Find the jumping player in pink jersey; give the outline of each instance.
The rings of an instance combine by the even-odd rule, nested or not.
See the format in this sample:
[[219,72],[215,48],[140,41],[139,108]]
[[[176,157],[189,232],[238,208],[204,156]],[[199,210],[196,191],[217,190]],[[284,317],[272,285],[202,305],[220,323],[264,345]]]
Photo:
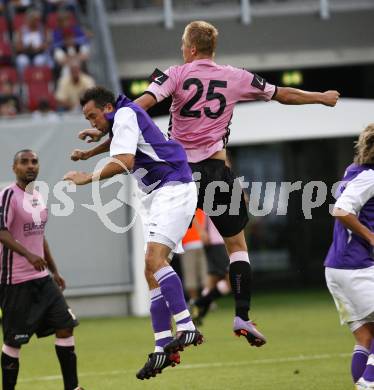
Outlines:
[[56,335],[55,344],[56,353],[61,367],[65,390],[84,390],[78,385],[77,368],[77,360],[74,350],[73,328],[79,324],[69,308],[61,292],[65,287],[65,282],[59,273],[50,251],[44,232],[48,217],[48,212],[41,194],[33,188],[33,183],[37,177],[39,169],[39,163],[37,154],[30,150],[23,150],[15,154],[13,168],[17,181],[0,192],[0,303],[3,314],[3,332],[4,342],[1,356],[2,378],[3,390],[14,390],[16,386],[19,368],[20,347],[28,342],[34,333],[39,337],[45,337],[54,333]]
[[[229,273],[235,300],[235,315],[233,329],[236,334],[245,336],[251,345],[258,346],[265,344],[266,340],[249,319],[251,288],[251,270],[247,247],[243,230],[248,221],[248,212],[240,185],[230,168],[225,166],[225,149],[229,136],[229,126],[235,104],[241,101],[266,101],[275,100],[283,104],[321,104],[332,107],[336,105],[339,95],[338,91],[308,92],[292,88],[276,87],[257,75],[245,70],[217,64],[213,60],[216,47],[218,32],[214,26],[204,21],[194,21],[186,26],[182,39],[182,49],[184,65],[170,67],[164,72],[156,69],[151,77],[151,83],[146,92],[134,102],[146,110],[170,96],[172,97],[171,116],[169,132],[171,138],[180,142],[186,150],[189,162],[199,189],[198,207],[203,209],[210,217],[224,239],[230,262]],[[75,150],[72,158],[77,159],[85,159],[108,149],[109,141],[105,142],[88,151]],[[80,139],[99,140],[102,134],[94,130],[87,130],[80,133]]]

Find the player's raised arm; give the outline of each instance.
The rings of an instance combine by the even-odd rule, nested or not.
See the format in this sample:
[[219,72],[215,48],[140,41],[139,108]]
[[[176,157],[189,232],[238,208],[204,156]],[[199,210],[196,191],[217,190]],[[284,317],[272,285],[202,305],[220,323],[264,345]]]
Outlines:
[[327,106],[334,107],[339,99],[340,94],[338,91],[332,90],[320,93],[321,92],[310,92],[294,88],[288,87],[278,87],[273,99],[283,104],[291,105],[312,104],[322,104]]
[[157,101],[155,97],[152,93],[148,92],[145,92],[145,93],[134,101],[134,103],[135,103],[141,107],[146,111],[152,107],[157,103]]
[[110,140],[109,138],[105,140],[105,141],[98,145],[92,148],[87,150],[76,149],[75,148],[71,154],[71,160],[75,161],[82,160],[86,160],[95,156],[109,151],[110,147]]
[[80,131],[78,134],[78,138],[82,140],[88,142],[86,143],[97,142],[101,140],[101,139],[105,134],[100,131],[96,129],[87,129]]
[[128,172],[132,170],[134,165],[134,155],[130,154],[119,155],[113,156],[112,160],[108,163],[99,171],[94,172],[90,173],[75,171],[71,171],[65,174],[63,179],[67,181],[71,181],[78,185],[85,185],[90,183],[94,181],[102,180],[110,178],[116,175]]

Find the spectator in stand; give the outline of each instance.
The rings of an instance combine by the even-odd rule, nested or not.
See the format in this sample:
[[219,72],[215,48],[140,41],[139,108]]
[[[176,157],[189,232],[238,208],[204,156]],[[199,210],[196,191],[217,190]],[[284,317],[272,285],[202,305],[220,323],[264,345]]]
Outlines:
[[20,112],[20,102],[16,92],[14,85],[10,81],[6,80],[7,81],[2,82],[0,86],[0,116],[14,116]]
[[15,13],[24,13],[26,12],[35,5],[33,0],[10,0],[10,7],[14,14]]
[[73,12],[76,13],[77,9],[77,1],[75,0],[43,0],[43,8],[46,14],[47,13],[52,12],[56,12],[63,8]]
[[39,11],[34,9],[27,11],[26,19],[26,23],[20,30],[15,32],[15,49],[17,54],[16,58],[16,62],[19,73],[22,75],[25,68],[30,65],[41,66],[50,64],[50,62],[47,50],[48,46],[47,38],[41,21],[41,15]]
[[71,26],[71,22],[69,12],[65,10],[60,10],[58,17],[58,27],[53,32],[53,56],[57,65],[63,67],[69,63],[72,58],[77,58],[83,65],[89,57],[90,49],[87,35],[85,33],[79,25]]
[[52,108],[48,99],[42,98],[39,102],[38,109],[33,112],[31,117],[35,120],[41,120],[49,122],[56,122],[59,120],[59,116],[56,112],[52,110]]
[[62,74],[59,80],[58,79],[56,94],[55,96],[58,103],[59,108],[65,110],[81,110],[80,102],[80,98],[83,93],[88,89],[94,86],[95,82],[93,78],[86,73],[82,72],[80,62],[75,59],[70,62],[69,66],[69,70],[66,74]]

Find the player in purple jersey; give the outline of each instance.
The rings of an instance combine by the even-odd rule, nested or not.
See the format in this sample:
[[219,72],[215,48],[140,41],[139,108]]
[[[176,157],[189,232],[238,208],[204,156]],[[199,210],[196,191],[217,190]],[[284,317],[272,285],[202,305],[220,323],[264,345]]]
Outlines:
[[[189,163],[199,187],[198,206],[208,214],[224,239],[230,262],[229,274],[235,301],[235,313],[233,329],[236,334],[245,336],[251,345],[262,346],[266,341],[265,337],[257,330],[253,322],[249,320],[251,289],[251,269],[244,232],[244,228],[248,221],[248,214],[243,192],[240,187],[240,182],[225,164],[226,155],[225,149],[229,136],[229,126],[236,103],[240,101],[275,100],[283,104],[323,104],[327,106],[335,106],[339,97],[338,91],[308,92],[292,88],[275,87],[259,76],[248,71],[230,66],[223,66],[214,62],[218,31],[213,25],[203,21],[195,21],[186,26],[182,39],[182,50],[184,65],[170,67],[164,73],[156,68],[151,77],[151,83],[144,95],[134,102],[147,110],[167,97],[172,96],[170,128],[170,137],[180,142],[186,150]],[[102,134],[91,129],[80,133],[82,139],[88,137],[97,141]],[[88,152],[92,155],[108,147],[109,140]],[[77,157],[84,156],[77,150]]]
[[65,282],[59,273],[49,248],[44,232],[48,217],[47,209],[40,193],[33,188],[33,182],[37,179],[39,168],[39,162],[37,154],[30,150],[22,150],[15,155],[13,168],[17,181],[0,192],[0,255],[1,259],[0,270],[0,302],[3,315],[2,323],[4,343],[2,348],[1,361],[3,390],[14,390],[17,382],[20,351],[22,345],[28,343],[34,333],[39,337],[44,337],[55,333],[56,337],[55,344],[56,353],[60,363],[65,390],[84,390],[78,385],[77,368],[77,361],[74,345],[73,328],[79,324],[69,308],[61,292],[65,287]]
[[356,343],[352,357],[351,371],[353,380],[359,390],[366,389],[374,389],[374,258],[373,254],[374,238],[374,124],[371,124],[362,132],[356,145],[356,155],[353,164],[348,167],[337,191],[337,199],[333,211],[333,215],[336,219],[334,227],[333,241],[325,260],[325,269],[327,285],[333,297],[340,316],[341,324],[347,324],[354,336]]
[[[177,248],[193,218],[197,201],[197,192],[183,147],[175,141],[167,139],[145,111],[122,94],[116,100],[113,93],[101,87],[95,87],[86,91],[81,100],[84,115],[93,127],[104,133],[110,133],[110,154],[112,159],[101,171],[90,174],[79,172],[70,172],[65,175],[65,180],[70,180],[79,185],[89,184],[94,180],[106,179],[115,175],[132,171],[142,191],[141,201],[146,212],[142,219],[145,238],[147,244],[145,258],[145,275],[149,286],[151,298],[151,316],[156,344],[154,352],[150,354],[144,366],[137,374],[139,380],[149,379],[162,371],[167,366],[178,364],[180,360],[178,352],[187,346],[200,344],[204,341],[201,333],[195,328],[185,301],[181,281],[168,262],[169,254]],[[173,316],[176,324],[176,337],[172,338],[171,320]]]

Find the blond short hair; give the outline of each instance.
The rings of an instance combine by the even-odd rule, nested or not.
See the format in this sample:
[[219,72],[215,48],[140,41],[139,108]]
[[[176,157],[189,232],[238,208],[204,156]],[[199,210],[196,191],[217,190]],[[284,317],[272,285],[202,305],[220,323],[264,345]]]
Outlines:
[[356,154],[355,155],[354,162],[361,165],[364,164],[374,164],[374,123],[370,123],[364,130],[360,135],[355,145],[355,150]]
[[188,47],[195,46],[198,53],[213,56],[216,48],[217,43],[218,31],[213,25],[207,22],[203,21],[193,21],[186,26],[182,37],[184,44]]

